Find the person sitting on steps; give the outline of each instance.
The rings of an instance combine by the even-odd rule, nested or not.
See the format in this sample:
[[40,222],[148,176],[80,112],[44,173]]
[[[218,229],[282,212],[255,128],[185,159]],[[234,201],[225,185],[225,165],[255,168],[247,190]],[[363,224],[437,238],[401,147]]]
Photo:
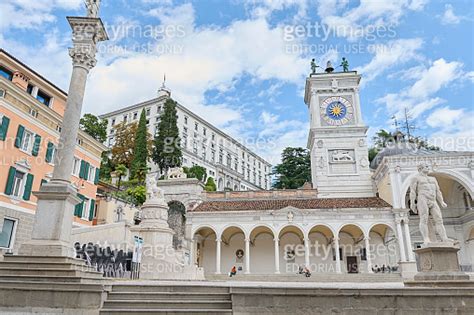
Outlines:
[[233,266],[229,274],[230,277],[235,276],[237,272],[236,267],[237,266]]

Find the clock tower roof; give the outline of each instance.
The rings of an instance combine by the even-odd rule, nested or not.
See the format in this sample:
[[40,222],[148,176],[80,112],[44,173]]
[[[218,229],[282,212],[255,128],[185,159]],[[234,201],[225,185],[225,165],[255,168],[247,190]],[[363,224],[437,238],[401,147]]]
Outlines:
[[311,89],[314,89],[319,92],[332,91],[336,91],[346,89],[351,89],[358,88],[361,78],[357,71],[349,71],[347,72],[315,73],[310,75],[306,80],[304,101],[308,107],[311,99]]

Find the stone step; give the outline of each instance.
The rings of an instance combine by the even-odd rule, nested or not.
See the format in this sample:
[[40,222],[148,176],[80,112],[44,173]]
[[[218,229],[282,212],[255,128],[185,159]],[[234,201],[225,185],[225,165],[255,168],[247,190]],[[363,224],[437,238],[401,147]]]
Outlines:
[[81,265],[85,264],[84,260],[70,257],[58,256],[32,256],[12,255],[5,255],[3,261],[3,262],[12,263],[18,262],[19,263],[29,263],[33,264],[46,263],[69,263]]
[[16,289],[39,290],[51,290],[72,291],[83,290],[88,292],[92,291],[103,292],[103,283],[78,283],[56,282],[49,282],[27,281],[21,281],[17,279],[12,280],[8,280],[0,279],[0,288]]
[[212,274],[206,275],[206,280],[217,281],[252,281],[275,282],[402,282],[403,280],[399,273],[385,274],[370,274],[312,274],[311,277],[305,277],[304,275],[288,274],[273,275],[253,274],[238,274],[232,277],[223,274],[219,275]]
[[103,307],[105,309],[134,309],[132,310],[141,309],[209,309],[232,309],[232,302],[230,301],[198,300],[193,301],[168,299],[163,301],[149,300],[105,300]]
[[188,301],[201,300],[224,301],[230,301],[230,295],[229,293],[189,292],[110,292],[108,295],[107,300],[111,301],[114,300],[128,300],[132,301],[139,300],[154,300],[159,301],[173,299],[173,298]]
[[221,315],[225,315],[232,314],[232,309],[101,309],[100,312],[101,315],[130,315],[153,314],[188,315],[193,314],[204,314]]
[[75,277],[98,278],[102,278],[102,273],[92,270],[88,269],[84,270],[71,269],[53,268],[42,268],[38,267],[28,268],[18,268],[20,267],[12,268],[6,268],[0,265],[0,278],[7,276],[13,275],[24,276],[60,276]]
[[74,276],[65,276],[43,275],[25,275],[9,274],[0,276],[0,280],[11,280],[9,281],[15,280],[25,282],[23,281],[40,282],[64,282],[79,283],[86,282],[91,283],[102,282],[103,278],[96,275],[91,275],[85,274],[80,277]]
[[59,268],[59,269],[82,270],[88,270],[95,271],[95,268],[84,264],[80,264],[63,262],[34,262],[36,263],[28,262],[8,262],[0,261],[0,268],[14,268],[29,269],[38,267],[46,269],[54,269]]
[[208,293],[229,293],[229,287],[214,286],[204,285],[173,285],[143,285],[123,284],[118,285],[113,285],[112,292],[137,292],[142,293],[169,292],[176,292],[187,293],[191,292]]

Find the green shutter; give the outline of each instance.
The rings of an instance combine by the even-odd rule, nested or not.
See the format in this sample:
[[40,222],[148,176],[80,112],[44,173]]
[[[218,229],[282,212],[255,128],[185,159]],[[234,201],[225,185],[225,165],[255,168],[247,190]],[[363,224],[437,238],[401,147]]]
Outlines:
[[88,176],[90,165],[90,163],[86,162],[85,164],[84,173],[84,177],[82,177],[86,180],[89,180]]
[[34,156],[38,156],[38,153],[40,148],[41,140],[41,136],[39,135],[35,135],[35,139],[32,151],[32,155]]
[[95,204],[95,200],[93,199],[91,199],[90,202],[89,220],[90,221],[92,221],[94,217]]
[[96,168],[94,183],[96,186],[99,182],[100,174],[100,169],[98,168]]
[[8,176],[6,184],[5,193],[7,195],[11,195],[13,191],[14,178],[15,176],[16,170],[12,165],[9,170]]
[[27,174],[27,178],[24,191],[23,198],[25,200],[30,200],[33,183],[34,177],[32,174]]
[[78,217],[82,217],[82,213],[83,209],[84,201],[86,199],[84,195],[80,194],[77,194],[77,195],[82,201],[82,202],[75,206],[75,211],[74,215]]
[[7,138],[6,137],[10,121],[10,120],[8,117],[4,116],[3,115],[0,127],[0,140],[3,141]]
[[83,160],[81,160],[80,168],[79,177],[79,178],[84,179],[84,173],[86,162]]
[[44,184],[49,182],[45,179],[41,179],[41,182],[40,187]]
[[48,142],[47,149],[46,153],[45,160],[47,163],[51,163],[52,161],[52,156],[54,148],[54,144],[52,142]]
[[20,148],[25,128],[21,125],[19,125],[18,128],[16,137],[14,145],[16,146],[14,147]]

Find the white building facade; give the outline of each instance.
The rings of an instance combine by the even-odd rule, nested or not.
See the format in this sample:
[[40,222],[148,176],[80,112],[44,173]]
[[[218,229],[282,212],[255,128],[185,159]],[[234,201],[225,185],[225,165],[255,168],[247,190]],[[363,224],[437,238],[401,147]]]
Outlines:
[[[183,166],[190,167],[197,165],[206,167],[208,176],[214,178],[218,191],[228,190],[241,191],[249,190],[270,189],[271,183],[270,174],[272,170],[271,164],[239,142],[205,120],[178,103],[177,108],[178,119],[177,123],[180,134],[183,157]],[[164,109],[164,103],[170,96],[170,92],[163,87],[159,91],[158,98],[150,100],[101,115],[100,118],[108,120],[107,133],[107,146],[112,147],[114,143],[114,126],[123,122],[127,123],[138,122],[141,111],[146,110],[148,132],[152,135],[156,134],[160,120],[160,116]],[[151,163],[151,172],[158,172],[157,164]]]

